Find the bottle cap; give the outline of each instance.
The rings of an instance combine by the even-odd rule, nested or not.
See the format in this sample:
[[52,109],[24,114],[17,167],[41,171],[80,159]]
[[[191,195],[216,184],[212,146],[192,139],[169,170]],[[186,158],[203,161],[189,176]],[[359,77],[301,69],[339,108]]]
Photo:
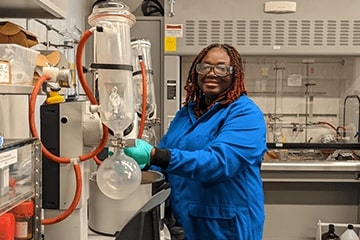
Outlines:
[[22,203],[18,205],[18,206],[14,208],[13,212],[15,216],[29,217],[33,215],[34,213],[34,205],[33,201],[26,201]]

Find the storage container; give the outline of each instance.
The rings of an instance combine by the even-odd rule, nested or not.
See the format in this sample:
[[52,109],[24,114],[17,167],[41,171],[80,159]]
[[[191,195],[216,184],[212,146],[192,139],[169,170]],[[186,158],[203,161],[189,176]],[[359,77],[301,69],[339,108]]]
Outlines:
[[33,81],[33,77],[39,52],[35,50],[21,46],[17,44],[0,44],[0,83],[10,83],[16,85],[32,85]]
[[32,200],[28,200],[22,203],[21,203],[12,210],[13,213],[15,217],[15,240],[28,240],[33,239],[34,223],[34,204]]
[[15,218],[13,214],[11,213],[5,213],[1,215],[0,216],[0,240],[12,240],[14,239],[15,231]]

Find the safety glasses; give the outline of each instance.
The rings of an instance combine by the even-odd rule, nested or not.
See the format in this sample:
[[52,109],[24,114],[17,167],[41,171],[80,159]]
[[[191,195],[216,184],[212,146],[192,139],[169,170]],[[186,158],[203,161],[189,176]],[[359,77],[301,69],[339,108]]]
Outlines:
[[207,74],[211,71],[214,70],[215,75],[219,77],[224,77],[229,75],[233,73],[233,68],[232,66],[228,66],[224,64],[213,65],[204,63],[198,63],[196,66],[196,70],[198,74],[206,75]]

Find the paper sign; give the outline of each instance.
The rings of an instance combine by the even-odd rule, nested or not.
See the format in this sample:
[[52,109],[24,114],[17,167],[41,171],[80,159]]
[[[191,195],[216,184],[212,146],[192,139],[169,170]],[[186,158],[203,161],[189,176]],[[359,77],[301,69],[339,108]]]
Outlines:
[[177,47],[176,45],[177,41],[176,37],[165,37],[165,47],[164,45],[165,49],[163,49],[167,52],[172,52],[176,51],[176,47]]
[[165,36],[166,36],[181,37],[179,38],[183,37],[183,24],[166,24],[165,27]]
[[287,85],[290,86],[302,86],[302,75],[300,74],[292,74],[288,76],[288,78]]

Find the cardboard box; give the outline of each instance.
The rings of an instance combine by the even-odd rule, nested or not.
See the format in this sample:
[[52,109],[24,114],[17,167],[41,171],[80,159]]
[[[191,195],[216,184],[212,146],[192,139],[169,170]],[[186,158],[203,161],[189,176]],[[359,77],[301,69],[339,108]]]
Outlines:
[[29,48],[39,43],[36,36],[30,32],[26,30],[20,26],[15,24],[11,22],[6,21],[4,22],[0,22],[0,43],[13,43],[21,45],[21,46]]

